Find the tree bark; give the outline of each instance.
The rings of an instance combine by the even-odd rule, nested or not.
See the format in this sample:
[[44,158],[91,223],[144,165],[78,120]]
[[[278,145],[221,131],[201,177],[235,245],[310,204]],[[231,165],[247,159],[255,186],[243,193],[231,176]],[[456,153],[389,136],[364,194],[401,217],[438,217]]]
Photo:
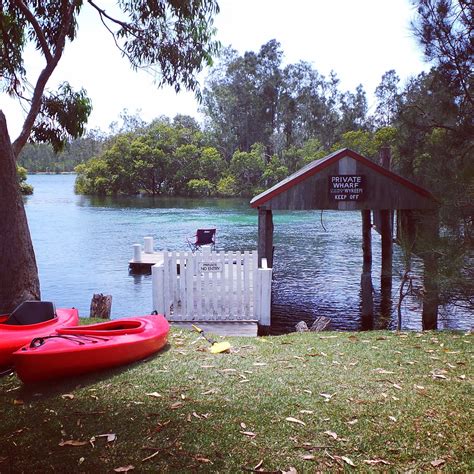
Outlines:
[[6,118],[0,109],[0,314],[10,312],[20,303],[27,300],[40,300],[40,290],[37,266],[23,202],[23,198],[20,191],[16,170],[16,161],[14,152],[8,132]]

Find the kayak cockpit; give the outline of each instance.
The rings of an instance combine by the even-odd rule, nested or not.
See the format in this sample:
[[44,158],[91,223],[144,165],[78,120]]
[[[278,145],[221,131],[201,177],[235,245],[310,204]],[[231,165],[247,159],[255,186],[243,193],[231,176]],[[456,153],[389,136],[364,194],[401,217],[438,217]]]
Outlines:
[[54,305],[52,302],[44,301],[25,301],[18,306],[10,315],[2,315],[0,318],[0,324],[3,324],[17,326],[24,326],[38,324],[46,322],[56,318],[56,313]]

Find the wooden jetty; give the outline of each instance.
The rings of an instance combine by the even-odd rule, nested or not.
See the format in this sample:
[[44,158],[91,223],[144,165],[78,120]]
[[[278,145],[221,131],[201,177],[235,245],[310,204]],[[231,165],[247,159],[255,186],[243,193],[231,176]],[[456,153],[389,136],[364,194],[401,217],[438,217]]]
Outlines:
[[[335,152],[322,159],[313,161],[301,169],[252,199],[250,205],[258,210],[258,258],[260,263],[265,257],[270,268],[273,266],[273,212],[281,210],[360,210],[363,224],[362,229],[363,266],[361,279],[363,300],[362,304],[363,316],[372,317],[373,309],[371,274],[372,259],[371,250],[371,228],[374,227],[381,235],[382,266],[381,273],[382,301],[390,315],[392,279],[393,228],[394,212],[398,212],[398,232],[405,232],[405,237],[423,242],[435,242],[438,237],[438,202],[429,191],[395,173],[390,170],[390,148],[382,148],[378,164],[351,150],[346,148]],[[423,311],[422,319],[423,329],[435,329],[437,325],[437,310],[436,257],[433,250],[428,250],[423,253],[425,269]],[[415,223],[409,218],[415,210],[418,219]],[[408,235],[406,231],[411,225],[415,230]]]

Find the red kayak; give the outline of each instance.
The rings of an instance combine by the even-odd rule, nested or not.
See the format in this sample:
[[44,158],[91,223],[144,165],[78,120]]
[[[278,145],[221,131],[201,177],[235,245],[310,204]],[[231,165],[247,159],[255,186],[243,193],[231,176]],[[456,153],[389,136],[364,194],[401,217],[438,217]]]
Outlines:
[[166,344],[169,331],[169,323],[162,315],[149,315],[146,316],[120,319],[96,324],[58,329],[54,335],[43,337],[37,337],[13,354],[14,367],[21,380],[26,383],[39,382],[57,378],[68,377],[114,367],[140,360],[157,352]]
[[0,368],[6,368],[12,365],[12,353],[36,337],[45,336],[54,333],[55,330],[68,326],[75,326],[79,323],[78,310],[73,308],[71,309],[59,309],[55,310],[53,303],[41,301],[27,301],[18,306],[11,314],[0,315]]

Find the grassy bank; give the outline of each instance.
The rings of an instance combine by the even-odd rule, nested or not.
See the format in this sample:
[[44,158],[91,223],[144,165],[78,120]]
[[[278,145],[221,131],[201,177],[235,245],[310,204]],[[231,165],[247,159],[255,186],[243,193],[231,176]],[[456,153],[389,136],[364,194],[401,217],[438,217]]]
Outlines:
[[361,470],[441,470],[463,472],[473,471],[472,335],[463,333],[308,333],[256,339],[231,338],[233,353],[213,355],[206,351],[208,344],[194,333],[173,329],[167,349],[151,359],[121,369],[45,386],[26,387],[13,375],[0,380],[1,421],[0,426],[0,472],[178,472],[239,472],[246,470],[273,472],[295,470],[299,472]]

